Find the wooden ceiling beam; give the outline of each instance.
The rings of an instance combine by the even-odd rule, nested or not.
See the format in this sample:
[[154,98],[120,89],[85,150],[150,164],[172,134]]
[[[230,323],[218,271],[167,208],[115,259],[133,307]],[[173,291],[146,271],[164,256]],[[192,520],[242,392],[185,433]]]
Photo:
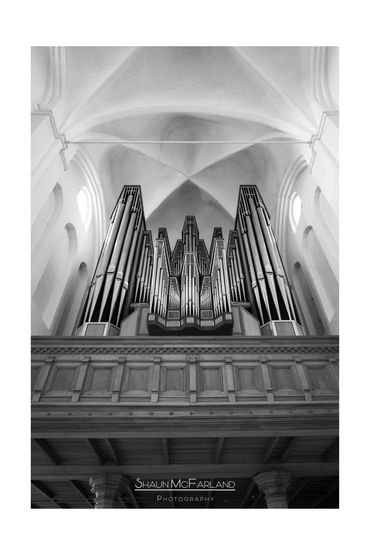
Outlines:
[[254,508],[260,501],[263,496],[263,492],[260,491],[256,497],[252,502],[249,507],[250,508]]
[[87,438],[85,438],[85,442],[89,447],[92,453],[94,454],[95,458],[99,465],[103,465],[105,464],[103,459],[100,453],[96,447],[96,445],[94,442],[94,440]]
[[256,485],[252,478],[250,480],[249,478],[248,486],[247,486],[245,495],[239,506],[239,508],[243,508],[248,499],[251,494],[253,490]]
[[216,445],[213,458],[213,463],[215,464],[219,464],[221,460],[222,455],[222,451],[224,443],[224,437],[221,437],[217,439]]
[[126,489],[129,495],[131,500],[135,507],[135,508],[139,509],[140,508],[139,505],[129,484],[127,484]]
[[118,499],[122,505],[123,507],[123,508],[127,509],[129,508],[126,503],[125,500],[124,500],[122,495],[120,495],[119,494]]
[[58,507],[59,508],[66,508],[64,504],[57,501],[51,491],[44,485],[41,482],[32,480],[31,482],[35,489],[39,492],[52,503]]
[[165,464],[170,464],[170,457],[169,450],[168,439],[166,438],[162,438],[161,440],[163,453],[165,462]]
[[[140,475],[147,477],[165,478],[169,475],[181,478],[190,471],[199,478],[218,478],[223,475],[233,478],[244,478],[251,477],[258,473],[277,469],[275,463],[265,464],[254,462],[246,462],[242,463],[222,464],[217,465],[211,464],[150,464],[130,464],[120,465],[104,464],[104,472],[119,473],[129,476],[136,476]],[[74,479],[79,480],[88,480],[91,475],[102,471],[101,464],[91,464],[81,465],[75,464],[73,465],[35,465],[32,469],[32,479],[57,481]],[[279,465],[280,469],[292,472],[296,477],[317,476],[335,476],[338,472],[338,462],[307,461],[287,462]]]
[[108,449],[113,461],[115,464],[119,465],[121,464],[117,454],[116,450],[115,450],[111,440],[109,438],[105,438],[105,443]]
[[83,489],[77,481],[71,480],[69,482],[70,484],[73,488],[83,499],[86,504],[89,505],[89,508],[92,508],[94,505],[92,501],[90,501],[88,497],[85,493]]
[[297,486],[292,492],[288,499],[288,504],[290,504],[297,495],[309,484],[310,480],[310,478],[303,478],[298,484]]
[[323,462],[325,462],[334,458],[337,454],[339,450],[339,437],[335,437],[328,447],[324,450],[320,457]]
[[287,439],[285,447],[280,457],[279,462],[279,463],[283,463],[287,458],[291,450],[296,439],[295,437],[291,437]]
[[60,465],[60,459],[53,449],[50,446],[47,440],[46,439],[32,438],[32,442],[37,445],[40,450],[56,465]]
[[314,508],[318,506],[326,499],[331,495],[337,490],[338,490],[338,484],[335,484],[331,487],[330,487],[328,491],[324,494],[318,497],[313,503],[311,507]]
[[268,463],[269,459],[270,459],[272,454],[280,439],[279,435],[276,437],[270,439],[262,457],[262,461],[264,464]]

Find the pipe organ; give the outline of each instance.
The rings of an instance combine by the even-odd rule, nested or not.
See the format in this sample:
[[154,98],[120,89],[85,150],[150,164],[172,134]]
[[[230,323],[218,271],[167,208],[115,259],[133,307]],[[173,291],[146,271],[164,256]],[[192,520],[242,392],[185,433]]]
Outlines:
[[[205,335],[214,334],[229,335],[235,333],[234,324],[238,317],[237,329],[244,329],[244,335],[300,335],[304,332],[299,322],[293,298],[270,222],[269,215],[257,187],[253,185],[241,185],[234,231],[230,231],[226,245],[221,227],[215,227],[209,251],[200,236],[195,216],[185,216],[181,237],[171,250],[166,228],[160,228],[154,242],[150,231],[146,230],[140,186],[125,186],[113,211],[108,231],[88,293],[77,331],[81,335],[125,335],[126,321],[133,314],[141,314],[140,334],[161,335]],[[141,324],[144,316],[146,325]]]

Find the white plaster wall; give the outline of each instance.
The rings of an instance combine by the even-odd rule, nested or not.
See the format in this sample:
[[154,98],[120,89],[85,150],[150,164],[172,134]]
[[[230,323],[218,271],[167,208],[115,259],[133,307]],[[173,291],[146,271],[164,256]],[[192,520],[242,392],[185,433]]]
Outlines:
[[[89,279],[93,271],[101,240],[101,233],[98,228],[97,199],[88,176],[74,155],[68,165],[68,170],[64,169],[60,155],[60,141],[53,136],[48,116],[43,122],[45,129],[43,136],[45,157],[36,157],[35,168],[48,156],[49,160],[33,181],[32,270],[32,334],[71,334],[82,302]],[[90,200],[86,206],[86,213],[81,213],[78,203],[78,196],[83,188]],[[35,131],[35,152],[42,147],[38,127]]]
[[[338,276],[339,272],[338,263],[338,220],[335,212],[325,193],[325,181],[318,183],[314,175],[309,173],[306,167],[295,181],[290,192],[287,221],[285,222],[286,230],[286,246],[285,253],[287,270],[289,275],[306,329],[311,334],[338,334],[339,323]],[[302,204],[300,219],[295,226],[291,201],[295,195],[299,195]]]
[[49,64],[49,51],[48,47],[31,47],[31,63],[32,67],[31,80],[31,95],[32,105],[34,106],[42,99],[47,85]]

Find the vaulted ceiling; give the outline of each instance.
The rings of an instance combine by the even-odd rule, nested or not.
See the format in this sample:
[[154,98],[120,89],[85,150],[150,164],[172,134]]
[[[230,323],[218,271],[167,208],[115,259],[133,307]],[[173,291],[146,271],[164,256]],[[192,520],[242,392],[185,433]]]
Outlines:
[[[183,218],[190,209],[200,218],[207,205],[212,207],[199,226],[209,242],[211,227],[233,221],[239,185],[243,183],[257,183],[274,220],[277,197],[284,173],[300,154],[309,155],[308,143],[317,130],[324,107],[316,90],[327,89],[332,108],[337,102],[328,83],[323,83],[323,77],[336,81],[335,51],[325,48],[325,69],[317,72],[317,49],[310,47],[67,47],[56,51],[42,46],[32,51],[33,105],[52,110],[58,130],[70,141],[81,141],[93,161],[103,186],[106,208],[109,213],[124,183],[142,185],[145,211],[149,227],[168,226],[172,243],[180,231]],[[103,141],[162,141],[153,143],[107,144]],[[163,141],[201,141],[195,144],[164,143]],[[212,143],[208,141],[236,141],[227,143]]]

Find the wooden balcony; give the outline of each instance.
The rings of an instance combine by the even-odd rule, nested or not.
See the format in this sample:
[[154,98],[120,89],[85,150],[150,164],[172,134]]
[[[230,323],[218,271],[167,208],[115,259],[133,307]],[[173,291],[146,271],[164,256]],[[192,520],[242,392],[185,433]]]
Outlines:
[[[257,473],[277,469],[288,471],[292,476],[289,493],[291,507],[338,506],[338,337],[295,336],[284,338],[263,337],[249,338],[198,338],[191,340],[148,338],[36,337],[32,341],[32,460],[33,502],[35,507],[92,507],[88,484],[89,477],[96,472],[120,473],[131,479],[129,488],[124,495],[122,507],[133,508],[157,507],[154,497],[133,490],[135,477],[158,479],[170,476],[236,479],[237,487],[233,494],[216,493],[212,501],[204,501],[204,508],[264,507],[264,500],[253,487],[252,477]],[[169,507],[174,502],[168,501],[159,507]]]

